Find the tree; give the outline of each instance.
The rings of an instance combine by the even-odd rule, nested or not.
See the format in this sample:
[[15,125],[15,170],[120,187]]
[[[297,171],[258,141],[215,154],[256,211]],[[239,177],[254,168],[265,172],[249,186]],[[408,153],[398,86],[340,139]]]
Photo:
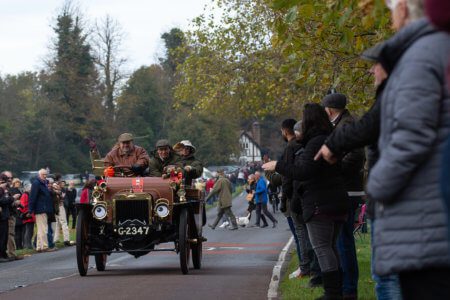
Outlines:
[[[187,40],[186,46],[189,54],[186,60],[178,69],[181,79],[176,87],[175,94],[177,104],[189,103],[200,109],[217,113],[224,110],[231,111],[245,117],[255,117],[268,115],[274,111],[282,111],[287,109],[286,101],[296,88],[282,77],[279,70],[282,60],[281,52],[271,46],[271,25],[275,16],[264,1],[234,0],[217,0],[211,10],[213,11],[209,16],[201,15],[193,21],[193,29],[186,34]],[[222,12],[218,21],[216,17],[217,11]]]
[[4,169],[8,169],[16,172],[36,166],[41,157],[42,138],[46,135],[45,126],[46,121],[44,117],[46,112],[42,110],[46,105],[46,100],[41,94],[41,87],[39,75],[31,72],[25,72],[17,75],[6,75],[2,80],[0,77],[0,134],[2,142],[2,146],[0,149],[0,163]]
[[272,40],[273,45],[282,49],[283,56],[286,60],[281,69],[291,71],[297,83],[305,85],[308,100],[319,101],[328,89],[333,87],[349,96],[351,106],[357,110],[365,107],[369,99],[373,99],[373,90],[367,64],[360,59],[360,54],[365,50],[390,35],[388,12],[382,0],[331,0],[325,1],[303,0],[271,0],[271,6],[276,16],[273,23],[274,33]]
[[115,114],[116,99],[118,95],[121,83],[126,77],[123,67],[127,60],[120,56],[123,38],[124,34],[120,25],[117,21],[113,20],[111,16],[107,15],[104,19],[96,22],[94,30],[94,37],[91,39],[94,46],[94,59],[99,69],[101,76],[100,76],[104,89],[104,105],[106,109],[109,123],[113,122]]
[[87,167],[89,161],[83,140],[87,136],[95,135],[103,138],[104,116],[101,95],[99,91],[99,84],[98,75],[91,52],[91,47],[88,41],[88,36],[85,32],[82,17],[71,2],[66,2],[57,17],[54,29],[56,36],[54,43],[54,55],[46,72],[46,78],[44,86],[44,90],[51,104],[46,115],[50,121],[49,128],[53,137],[49,140],[48,147],[57,151],[48,163],[54,166],[59,166],[62,171],[74,171],[82,167]]
[[123,132],[129,131],[142,138],[140,144],[145,147],[153,147],[156,140],[165,137],[165,131],[163,127],[168,95],[169,83],[164,70],[158,65],[152,65],[148,67],[141,67],[132,74],[125,85],[122,93],[117,100],[118,104],[117,109],[117,125]]
[[200,15],[193,23],[193,29],[186,34],[189,56],[178,69],[181,78],[176,87],[176,105],[190,104],[199,109],[212,112],[233,108],[235,112],[245,117],[264,117],[272,114],[279,115],[289,112],[295,115],[299,113],[304,103],[310,101],[319,101],[330,87],[337,87],[339,91],[349,94],[351,100],[358,108],[365,105],[372,89],[368,88],[367,66],[358,58],[361,51],[369,47],[389,34],[387,12],[380,0],[367,0],[363,1],[351,0],[342,1],[332,0],[323,1],[305,0],[256,0],[215,0],[215,7],[221,14],[218,21],[214,12],[209,15]]
[[205,165],[226,164],[230,163],[230,155],[238,153],[239,123],[235,118],[231,118],[215,115],[200,111],[193,111],[188,107],[180,108],[170,121],[169,139],[174,143],[183,140],[189,139],[197,148],[196,154],[196,158],[202,160]]

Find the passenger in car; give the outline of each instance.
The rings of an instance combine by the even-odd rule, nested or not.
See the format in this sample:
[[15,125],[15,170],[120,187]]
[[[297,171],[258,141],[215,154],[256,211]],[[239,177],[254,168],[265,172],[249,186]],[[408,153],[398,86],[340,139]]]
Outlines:
[[155,146],[156,149],[152,152],[150,160],[148,172],[148,176],[153,177],[161,177],[166,172],[168,167],[178,167],[176,166],[182,167],[179,155],[175,153],[167,139],[162,139],[158,140]]
[[181,163],[186,173],[186,178],[185,183],[188,187],[192,184],[192,180],[201,177],[203,172],[203,163],[195,158],[194,154],[196,151],[196,149],[189,140],[184,140],[174,145],[173,149],[180,155],[181,159]]

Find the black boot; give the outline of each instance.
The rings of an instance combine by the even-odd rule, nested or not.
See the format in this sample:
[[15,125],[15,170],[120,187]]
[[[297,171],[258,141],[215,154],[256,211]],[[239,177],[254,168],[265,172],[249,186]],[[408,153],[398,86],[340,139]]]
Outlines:
[[343,299],[342,292],[342,283],[341,274],[339,270],[334,271],[322,273],[323,284],[324,290],[324,295],[317,299],[324,300],[341,300]]

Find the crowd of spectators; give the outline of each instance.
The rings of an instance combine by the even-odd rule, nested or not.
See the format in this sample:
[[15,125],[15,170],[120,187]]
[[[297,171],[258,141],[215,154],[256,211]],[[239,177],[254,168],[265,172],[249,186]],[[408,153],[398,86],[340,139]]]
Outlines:
[[[366,199],[371,223],[372,245],[372,274],[375,281],[377,299],[448,299],[450,295],[450,256],[448,208],[449,180],[447,144],[450,132],[449,117],[450,99],[446,76],[450,52],[450,36],[432,25],[425,15],[425,1],[431,17],[441,29],[449,30],[450,16],[435,6],[448,7],[448,1],[399,0],[386,2],[392,14],[392,24],[396,34],[391,38],[365,51],[361,57],[373,63],[371,70],[377,90],[373,106],[361,119],[355,120],[346,108],[347,100],[346,95],[333,92],[322,99],[321,105],[309,103],[304,106],[301,124],[297,136],[291,120],[285,120],[280,128],[288,143],[283,159],[262,165],[270,180],[276,182],[282,176],[283,188],[282,205],[287,202],[293,224],[301,266],[291,277],[313,276],[307,251],[310,243],[320,267],[320,275],[324,290],[323,299],[358,299],[358,266],[353,233],[356,208]],[[365,193],[363,192],[364,146],[368,146],[367,153],[368,178]],[[301,238],[306,233],[308,240]],[[295,217],[300,212],[301,218]]]
[[76,192],[73,183],[69,183],[69,189],[65,187],[66,183],[57,175],[55,179],[47,178],[48,172],[46,168],[38,171],[38,177],[33,180],[31,184],[27,183],[23,186],[21,180],[13,177],[12,171],[3,171],[0,175],[0,262],[5,262],[24,259],[23,255],[17,255],[15,251],[25,249],[30,250],[34,249],[38,252],[50,252],[56,250],[55,245],[59,240],[60,230],[63,234],[63,242],[66,247],[74,244],[70,239],[65,206],[70,211],[74,221],[76,217],[75,204]]

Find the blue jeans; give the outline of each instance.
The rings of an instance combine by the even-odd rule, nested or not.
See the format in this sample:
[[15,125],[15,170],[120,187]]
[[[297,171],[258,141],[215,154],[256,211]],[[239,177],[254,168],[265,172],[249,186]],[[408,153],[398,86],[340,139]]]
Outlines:
[[287,217],[288,224],[295,241],[296,245],[297,254],[299,263],[299,266],[302,261],[301,255],[301,251],[298,237],[296,231],[293,219],[289,216],[290,217]]
[[47,236],[48,240],[48,246],[49,248],[53,248],[55,247],[55,243],[53,241],[53,231],[50,221],[48,224],[48,232]]
[[354,228],[355,212],[360,197],[348,197],[351,204],[348,213],[347,219],[341,228],[341,230],[337,242],[337,247],[340,259],[341,267],[343,271],[343,295],[357,295],[359,272],[356,252],[355,241],[353,233]]
[[373,233],[375,229],[375,224],[376,224],[375,220],[371,220],[371,236],[372,254],[371,267],[372,273],[372,277],[375,282],[375,289],[376,295],[378,300],[403,300],[401,291],[400,286],[399,276],[396,274],[381,276],[375,274],[374,271],[375,258],[375,254],[373,246]]

